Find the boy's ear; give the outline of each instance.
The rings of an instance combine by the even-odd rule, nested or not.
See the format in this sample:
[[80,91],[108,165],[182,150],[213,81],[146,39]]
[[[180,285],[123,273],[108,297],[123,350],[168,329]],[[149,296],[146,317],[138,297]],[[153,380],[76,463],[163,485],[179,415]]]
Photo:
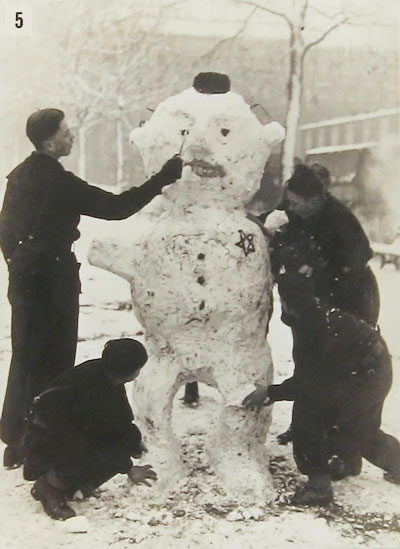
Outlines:
[[54,145],[53,145],[52,141],[48,140],[46,140],[42,142],[42,149],[46,151],[52,151],[54,149]]

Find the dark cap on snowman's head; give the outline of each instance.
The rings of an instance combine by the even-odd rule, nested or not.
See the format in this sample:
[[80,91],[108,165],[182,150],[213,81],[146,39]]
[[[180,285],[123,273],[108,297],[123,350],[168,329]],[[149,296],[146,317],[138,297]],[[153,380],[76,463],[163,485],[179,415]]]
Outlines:
[[221,94],[226,93],[230,91],[230,80],[227,75],[213,72],[203,72],[196,75],[193,82],[193,86],[198,92],[206,94]]

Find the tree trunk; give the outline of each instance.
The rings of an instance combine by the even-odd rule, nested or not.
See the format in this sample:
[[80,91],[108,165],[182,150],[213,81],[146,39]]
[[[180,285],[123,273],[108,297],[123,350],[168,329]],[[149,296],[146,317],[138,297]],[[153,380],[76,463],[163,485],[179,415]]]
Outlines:
[[290,75],[289,88],[289,97],[288,108],[286,118],[286,138],[283,146],[282,161],[282,174],[283,182],[287,180],[292,174],[295,151],[298,123],[300,114],[301,94],[302,81],[301,74],[295,72]]
[[307,0],[293,0],[293,8],[294,16],[290,31],[290,68],[288,84],[288,105],[286,119],[286,138],[283,145],[282,159],[281,163],[282,173],[282,179],[284,183],[292,174],[296,142],[297,130],[300,114],[302,90],[303,71],[304,42],[302,33],[305,23],[305,15],[307,7]]
[[86,180],[86,130],[84,127],[80,127],[78,131],[78,174],[80,178]]
[[123,138],[122,119],[118,118],[116,123],[117,133],[117,171],[116,175],[117,181],[117,185],[123,184],[124,168],[124,157],[123,142]]

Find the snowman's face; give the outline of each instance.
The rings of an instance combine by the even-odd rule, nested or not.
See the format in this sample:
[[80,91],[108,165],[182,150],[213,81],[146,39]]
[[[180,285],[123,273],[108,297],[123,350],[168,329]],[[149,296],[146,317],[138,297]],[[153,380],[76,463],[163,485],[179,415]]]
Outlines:
[[259,122],[241,96],[232,92],[221,94],[202,94],[191,88],[166,100],[159,105],[149,122],[131,133],[131,139],[139,148],[142,154],[146,173],[150,175],[156,173],[168,158],[179,153],[184,162],[184,166],[182,180],[168,189],[169,194],[182,194],[182,186],[186,187],[185,200],[200,203],[210,201],[221,200],[228,206],[238,207],[244,205],[254,194],[258,188],[265,164],[270,154],[271,146],[282,140],[284,135],[283,127],[276,123],[264,126]]

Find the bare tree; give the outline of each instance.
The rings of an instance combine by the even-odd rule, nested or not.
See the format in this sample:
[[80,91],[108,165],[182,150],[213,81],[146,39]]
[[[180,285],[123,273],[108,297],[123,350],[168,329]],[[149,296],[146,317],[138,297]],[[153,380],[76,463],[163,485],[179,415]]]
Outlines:
[[174,80],[173,75],[168,65],[161,66],[160,56],[165,38],[157,31],[164,11],[181,2],[161,4],[147,3],[140,0],[134,3],[122,1],[112,7],[106,3],[96,4],[95,14],[92,13],[92,5],[87,2],[82,3],[78,16],[79,24],[66,36],[64,44],[65,60],[64,69],[65,75],[63,81],[67,83],[71,110],[74,114],[78,125],[79,171],[81,178],[85,176],[86,157],[85,152],[86,141],[85,136],[88,130],[98,123],[107,119],[113,123],[115,128],[116,166],[115,174],[117,183],[122,183],[124,176],[124,148],[125,134],[130,126],[129,114],[146,106],[154,104],[167,82],[170,87]]
[[[312,5],[309,0],[291,0],[291,8],[284,11],[270,7],[274,3],[270,1],[235,0],[237,3],[250,5],[252,14],[255,8],[281,18],[288,26],[290,39],[289,46],[289,72],[287,88],[288,98],[286,116],[286,138],[283,145],[282,160],[282,177],[285,181],[292,172],[295,149],[297,129],[300,117],[304,70],[304,62],[309,51],[326,39],[329,34],[342,25],[351,23],[353,15],[343,1],[337,12],[330,12],[326,9],[322,10]],[[305,34],[306,26],[310,24],[311,15],[319,16],[321,29],[313,32],[313,38],[305,41]]]

